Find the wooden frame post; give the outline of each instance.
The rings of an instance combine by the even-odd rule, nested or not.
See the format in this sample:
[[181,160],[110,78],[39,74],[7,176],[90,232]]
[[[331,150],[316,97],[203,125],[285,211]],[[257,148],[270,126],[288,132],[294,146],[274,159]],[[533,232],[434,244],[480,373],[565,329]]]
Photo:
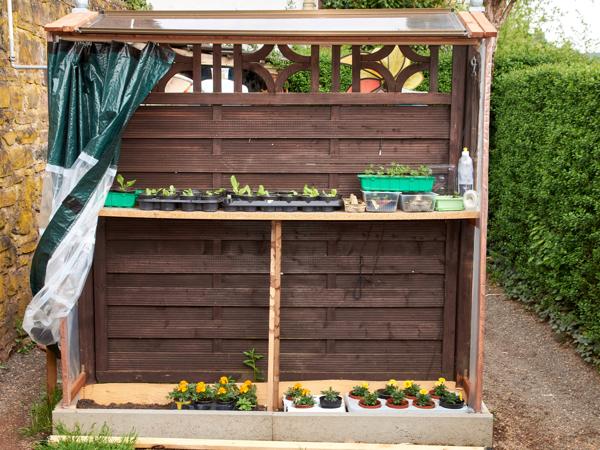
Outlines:
[[279,375],[280,353],[280,308],[281,274],[282,236],[282,222],[279,220],[272,220],[271,226],[270,278],[269,301],[269,323],[268,350],[267,407],[268,411],[277,411],[279,404]]
[[51,405],[57,385],[57,378],[58,374],[57,359],[56,355],[51,349],[46,349],[46,390],[48,403]]

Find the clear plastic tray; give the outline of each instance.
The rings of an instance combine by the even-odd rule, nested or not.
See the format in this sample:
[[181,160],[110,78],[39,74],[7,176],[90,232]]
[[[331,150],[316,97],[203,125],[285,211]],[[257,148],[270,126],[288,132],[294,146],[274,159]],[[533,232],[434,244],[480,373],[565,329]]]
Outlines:
[[397,208],[400,192],[365,191],[362,191],[364,200],[366,204],[366,212],[395,212]]
[[430,212],[434,210],[435,198],[436,194],[432,192],[424,192],[426,193],[404,194],[401,195],[401,207],[402,211],[409,212]]

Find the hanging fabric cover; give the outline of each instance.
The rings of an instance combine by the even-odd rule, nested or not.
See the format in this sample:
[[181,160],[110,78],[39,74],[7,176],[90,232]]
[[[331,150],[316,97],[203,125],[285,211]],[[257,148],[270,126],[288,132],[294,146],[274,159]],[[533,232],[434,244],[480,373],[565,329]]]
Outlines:
[[59,327],[61,319],[66,317],[77,302],[92,264],[98,212],[103,206],[116,172],[121,134],[135,110],[169,69],[174,59],[173,51],[149,42],[142,51],[123,43],[97,43],[60,41],[51,45],[48,57],[49,139],[47,167],[44,175],[40,221],[41,238],[33,258],[30,279],[33,298],[26,310],[23,327],[37,343],[49,345],[59,342]]

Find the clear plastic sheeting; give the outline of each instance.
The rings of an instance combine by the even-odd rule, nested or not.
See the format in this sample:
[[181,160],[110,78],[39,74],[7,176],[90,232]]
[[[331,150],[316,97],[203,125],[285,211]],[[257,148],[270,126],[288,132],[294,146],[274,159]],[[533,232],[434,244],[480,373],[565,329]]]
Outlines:
[[[34,296],[25,313],[23,327],[37,343],[49,345],[60,342],[60,321],[67,317],[67,339],[76,341],[77,319],[74,309],[82,291],[93,261],[97,217],[114,179],[122,132],[133,113],[171,66],[175,55],[172,51],[151,43],[140,50],[123,43],[95,43],[59,41],[50,48],[48,60],[49,114],[49,136],[48,163],[44,179],[41,218],[41,238],[33,258],[30,281]],[[74,374],[78,372],[79,357],[72,344],[65,350]]]

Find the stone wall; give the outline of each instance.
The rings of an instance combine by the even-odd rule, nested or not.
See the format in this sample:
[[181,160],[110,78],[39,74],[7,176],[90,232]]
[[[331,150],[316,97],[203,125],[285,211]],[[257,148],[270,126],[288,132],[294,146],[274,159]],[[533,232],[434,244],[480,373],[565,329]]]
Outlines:
[[[39,210],[41,183],[47,146],[47,105],[46,72],[42,70],[14,70],[9,61],[9,43],[6,0],[2,4],[0,44],[0,361],[6,359],[13,346],[16,328],[31,297],[29,285],[29,266],[38,238],[36,222],[36,214]],[[43,25],[69,13],[75,1],[53,0],[13,0],[15,47],[18,64],[39,65],[46,63],[46,38]],[[90,9],[124,9],[124,4],[118,0],[91,0]]]

